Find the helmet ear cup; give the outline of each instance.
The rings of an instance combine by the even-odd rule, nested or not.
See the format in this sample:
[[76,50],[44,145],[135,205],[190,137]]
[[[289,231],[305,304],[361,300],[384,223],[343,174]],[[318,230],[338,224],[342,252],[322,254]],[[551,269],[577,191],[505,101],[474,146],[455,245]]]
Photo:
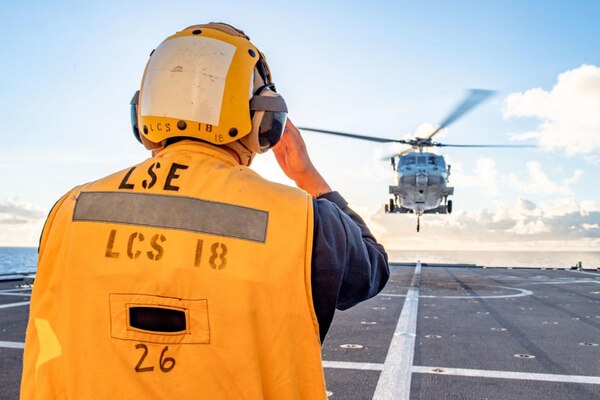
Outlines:
[[252,128],[254,132],[257,132],[259,148],[260,153],[266,152],[278,143],[283,133],[287,117],[287,107],[283,98],[276,92],[273,84],[267,84],[258,89],[251,101],[250,105],[252,121]]
[[139,130],[138,121],[138,114],[137,114],[139,98],[140,91],[138,89],[135,93],[130,102],[130,113],[131,125],[134,136],[138,142],[143,143],[141,138],[141,134]]
[[284,130],[287,117],[286,112],[263,111],[259,122],[257,121],[259,135],[258,135],[260,150],[262,152],[266,152],[277,144],[280,140]]

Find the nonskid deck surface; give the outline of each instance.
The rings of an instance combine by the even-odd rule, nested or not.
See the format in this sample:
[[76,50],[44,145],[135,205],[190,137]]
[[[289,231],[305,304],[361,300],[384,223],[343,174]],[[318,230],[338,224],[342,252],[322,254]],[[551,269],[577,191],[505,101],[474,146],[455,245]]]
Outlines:
[[28,317],[29,303],[31,295],[31,287],[23,280],[15,280],[13,281],[0,281],[0,399],[18,399],[20,382],[22,367],[22,360],[23,348]]
[[[382,294],[348,311],[338,312],[323,347],[324,368],[329,399],[508,399],[600,399],[600,273],[563,270],[479,268],[438,265],[434,266],[393,264],[391,280]],[[29,289],[16,286],[24,282],[1,282],[0,290],[0,398],[18,398],[24,336],[28,313]]]

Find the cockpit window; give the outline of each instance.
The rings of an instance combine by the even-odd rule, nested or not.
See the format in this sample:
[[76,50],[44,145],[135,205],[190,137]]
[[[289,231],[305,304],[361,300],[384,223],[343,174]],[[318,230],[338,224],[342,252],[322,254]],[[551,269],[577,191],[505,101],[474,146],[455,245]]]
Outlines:
[[431,165],[436,165],[436,157],[434,156],[429,156],[428,159],[428,164]]
[[416,162],[415,157],[411,156],[404,156],[402,157],[401,158],[401,163],[400,161],[401,166],[413,165]]
[[440,157],[437,157],[436,164],[440,169],[446,169],[446,166],[444,158],[442,156],[438,156]]
[[427,157],[423,156],[419,156],[418,158],[417,156],[417,165],[426,165],[427,161]]

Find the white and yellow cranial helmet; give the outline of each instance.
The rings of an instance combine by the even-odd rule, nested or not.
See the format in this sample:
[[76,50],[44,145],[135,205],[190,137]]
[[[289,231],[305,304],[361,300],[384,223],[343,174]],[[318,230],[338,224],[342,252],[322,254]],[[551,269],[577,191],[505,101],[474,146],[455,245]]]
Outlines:
[[253,45],[242,31],[224,23],[212,23],[192,26],[165,39],[151,54],[144,73],[140,91],[136,92],[131,102],[132,125],[135,136],[149,149],[158,148],[163,140],[176,137],[186,137],[198,139],[218,145],[225,145],[253,133],[258,136],[257,152],[265,151],[275,145],[283,133],[287,112],[285,101],[276,92],[264,55]]

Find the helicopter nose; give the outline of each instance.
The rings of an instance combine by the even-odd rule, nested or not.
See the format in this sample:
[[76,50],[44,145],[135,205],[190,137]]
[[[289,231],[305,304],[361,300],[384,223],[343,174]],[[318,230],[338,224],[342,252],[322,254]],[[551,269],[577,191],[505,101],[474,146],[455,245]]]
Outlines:
[[426,186],[428,182],[428,178],[427,174],[421,173],[416,176],[416,182],[417,186]]

